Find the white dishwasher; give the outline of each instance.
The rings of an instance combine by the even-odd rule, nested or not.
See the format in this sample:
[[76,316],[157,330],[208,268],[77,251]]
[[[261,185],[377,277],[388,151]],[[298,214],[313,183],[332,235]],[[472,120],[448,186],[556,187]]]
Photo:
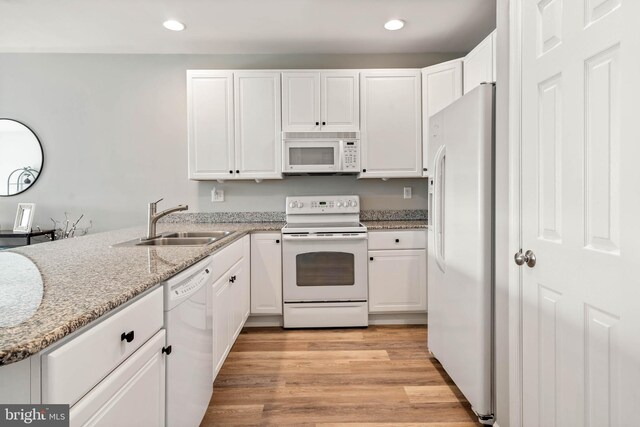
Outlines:
[[199,426],[210,401],[213,390],[213,337],[211,312],[207,309],[210,293],[212,276],[210,267],[211,257],[208,257],[174,276],[164,283],[164,320],[167,336],[167,343],[170,349],[167,359],[166,396],[166,426],[170,427],[177,426],[184,427]]

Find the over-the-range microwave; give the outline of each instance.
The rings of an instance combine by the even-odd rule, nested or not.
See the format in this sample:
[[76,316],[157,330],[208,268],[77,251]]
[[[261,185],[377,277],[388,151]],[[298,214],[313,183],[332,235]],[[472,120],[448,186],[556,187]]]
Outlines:
[[359,149],[359,132],[283,132],[283,173],[288,174],[354,174],[360,171]]

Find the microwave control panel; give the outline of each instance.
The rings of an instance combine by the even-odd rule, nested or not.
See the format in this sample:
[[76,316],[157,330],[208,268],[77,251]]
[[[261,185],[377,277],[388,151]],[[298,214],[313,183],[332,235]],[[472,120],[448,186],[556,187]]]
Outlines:
[[359,164],[359,160],[358,145],[357,141],[350,140],[352,141],[344,141],[343,144],[344,149],[342,154],[343,156],[343,171],[348,171],[359,172],[360,167]]

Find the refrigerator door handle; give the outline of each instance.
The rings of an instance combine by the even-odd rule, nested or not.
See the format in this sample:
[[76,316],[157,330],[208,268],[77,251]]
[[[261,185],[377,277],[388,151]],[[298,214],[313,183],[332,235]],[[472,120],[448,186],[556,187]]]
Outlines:
[[444,257],[444,229],[443,225],[444,203],[444,162],[446,151],[446,146],[442,145],[438,150],[435,157],[434,166],[434,175],[435,181],[434,185],[433,210],[434,244],[435,242],[434,258],[439,269],[444,273],[446,269]]

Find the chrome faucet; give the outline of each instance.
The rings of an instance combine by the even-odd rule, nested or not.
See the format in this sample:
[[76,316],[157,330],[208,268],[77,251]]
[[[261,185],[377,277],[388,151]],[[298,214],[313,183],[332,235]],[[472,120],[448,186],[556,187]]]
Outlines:
[[148,208],[148,229],[147,233],[146,240],[154,239],[154,238],[158,237],[156,230],[156,224],[159,219],[171,213],[186,210],[188,209],[188,205],[179,205],[175,207],[167,209],[161,212],[157,213],[157,204],[164,199],[162,198],[155,202],[149,203]]

